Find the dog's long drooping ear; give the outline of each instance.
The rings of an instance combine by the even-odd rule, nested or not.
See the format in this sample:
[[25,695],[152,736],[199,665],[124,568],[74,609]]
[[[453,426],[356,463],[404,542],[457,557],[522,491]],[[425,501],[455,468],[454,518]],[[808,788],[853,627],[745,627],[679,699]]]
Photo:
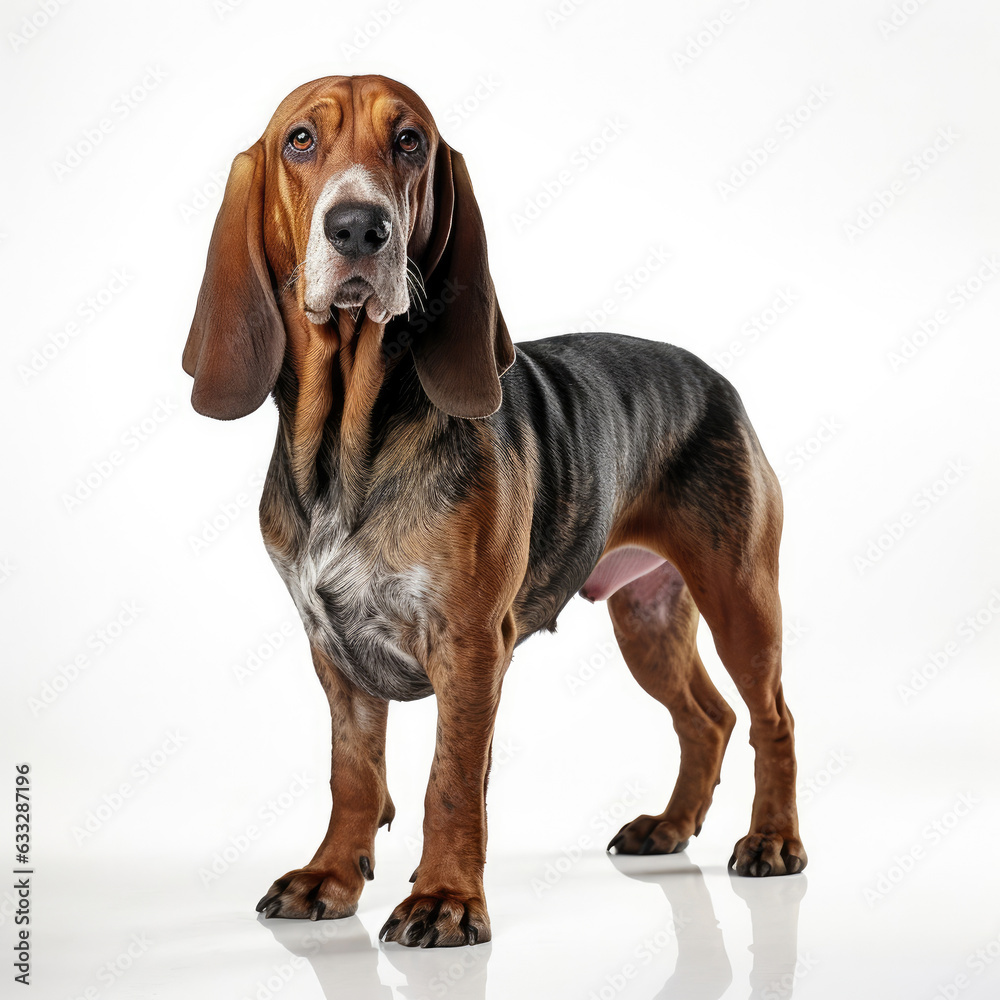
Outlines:
[[514,350],[500,310],[488,265],[485,230],[463,157],[441,140],[435,163],[435,225],[426,259],[425,272],[428,305],[411,345],[418,377],[429,399],[440,409],[455,417],[480,418],[497,411],[502,401],[500,377],[514,361]]
[[183,357],[183,369],[195,378],[191,403],[198,412],[221,420],[243,417],[258,408],[276,383],[285,348],[285,332],[273,293],[264,250],[263,215],[265,164],[263,146],[259,143],[234,159],[210,242],[205,272]]

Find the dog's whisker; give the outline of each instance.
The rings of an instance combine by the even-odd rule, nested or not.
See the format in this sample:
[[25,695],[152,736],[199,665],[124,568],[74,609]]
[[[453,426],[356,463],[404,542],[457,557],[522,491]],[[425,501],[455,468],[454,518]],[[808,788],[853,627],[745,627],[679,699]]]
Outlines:
[[424,279],[417,264],[407,257],[406,267],[407,265],[407,274],[412,277],[421,291],[425,293],[426,289]]
[[[670,712],[681,745],[676,790],[662,813],[643,813],[621,826],[607,848],[615,857],[678,854],[701,829],[737,716],[706,676],[695,645],[702,616],[729,676],[748,707],[757,787],[749,832],[736,843],[729,866],[740,878],[796,875],[808,861],[797,827],[793,724],[781,687],[782,623],[777,574],[782,512],[780,486],[732,383],[692,354],[662,342],[607,333],[572,334],[512,343],[488,268],[486,234],[464,163],[455,151],[433,161],[455,192],[451,222],[445,199],[424,199],[414,220],[408,215],[419,156],[405,184],[387,173],[379,150],[392,146],[404,157],[441,139],[415,112],[390,121],[370,113],[383,97],[406,109],[409,91],[375,76],[352,90],[318,80],[283,108],[226,191],[183,361],[196,380],[192,400],[199,412],[225,421],[250,414],[273,395],[279,426],[259,512],[266,547],[298,610],[333,719],[331,823],[313,862],[278,879],[256,907],[266,917],[324,920],[354,914],[362,884],[374,875],[373,837],[395,814],[384,775],[387,703],[436,696],[438,718],[435,755],[425,797],[427,833],[413,891],[379,932],[383,940],[426,947],[473,945],[491,940],[482,882],[486,830],[486,784],[501,686],[516,644],[536,633],[555,630],[559,613],[575,595],[607,603],[621,656],[638,683]],[[261,225],[245,225],[267,150],[288,149],[288,167],[307,171],[316,200],[302,185],[266,185],[262,218],[288,221],[267,235],[277,258],[291,260],[311,243],[308,276],[298,262],[283,284],[318,306],[305,314],[325,321],[323,301],[366,302],[337,309],[335,329],[317,329],[275,308]],[[384,133],[345,171],[340,153],[309,158],[315,138],[310,105],[321,98],[340,107],[345,135],[355,133],[354,114]],[[400,233],[443,231],[449,231],[432,281],[404,253]],[[645,790],[629,782],[615,809],[648,808]],[[403,306],[418,313],[411,329],[379,335]],[[609,656],[607,649],[567,680],[582,686]],[[634,741],[630,725],[621,730],[626,751]]]
[[407,259],[405,278],[410,294],[410,304],[418,311],[423,311],[426,306],[426,289],[423,277],[413,260]]
[[281,288],[282,293],[287,291],[297,283],[300,271],[306,263],[304,259],[296,265],[290,273],[285,283]]

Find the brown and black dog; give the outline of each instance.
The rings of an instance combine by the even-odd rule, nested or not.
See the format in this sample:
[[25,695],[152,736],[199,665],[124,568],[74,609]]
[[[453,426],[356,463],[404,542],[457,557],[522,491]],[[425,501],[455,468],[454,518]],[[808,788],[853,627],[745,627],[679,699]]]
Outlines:
[[412,893],[392,912],[380,936],[406,945],[445,946],[490,940],[482,878],[487,844],[485,799],[494,724],[504,676],[516,645],[538,629],[550,629],[573,594],[607,601],[624,659],[641,686],[670,710],[681,745],[680,774],[665,810],[627,823],[608,846],[620,853],[676,853],[702,828],[735,718],[702,666],[694,641],[699,611],[710,626],[720,657],[749,708],[757,785],[748,834],[737,842],[730,863],[741,876],[801,872],[807,859],[797,828],[792,717],[784,702],[780,677],[782,627],[777,584],[782,508],[778,484],[732,385],[694,356],[671,345],[608,334],[571,335],[511,345],[488,268],[484,229],[463,157],[443,141],[426,106],[410,89],[381,76],[323,78],[298,88],[281,103],[260,140],[233,162],[183,360],[196,411],[224,420],[249,414],[272,393],[278,407],[278,433],[259,512],[266,546],[301,615],[332,714],[332,813],[327,833],[311,862],[280,877],[257,906],[269,917],[332,918],[354,914],[365,879],[373,878],[374,834],[394,817],[384,759],[388,702],[437,695],[437,745],[425,799],[424,843]]

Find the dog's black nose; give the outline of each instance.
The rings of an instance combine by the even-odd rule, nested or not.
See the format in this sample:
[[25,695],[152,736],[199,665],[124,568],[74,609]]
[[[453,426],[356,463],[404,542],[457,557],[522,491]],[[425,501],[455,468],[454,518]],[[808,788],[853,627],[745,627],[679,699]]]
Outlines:
[[349,260],[374,255],[386,244],[391,233],[391,222],[388,212],[380,206],[363,203],[345,203],[334,206],[327,212],[324,222],[325,234],[337,252]]

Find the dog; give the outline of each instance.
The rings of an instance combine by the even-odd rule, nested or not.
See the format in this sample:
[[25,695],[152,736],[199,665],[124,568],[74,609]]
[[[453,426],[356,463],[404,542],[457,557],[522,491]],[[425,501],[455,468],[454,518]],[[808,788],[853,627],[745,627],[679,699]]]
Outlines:
[[671,345],[613,334],[575,334],[512,345],[490,274],[484,228],[464,159],[442,139],[425,104],[411,89],[381,76],[327,77],[301,86],[282,101],[259,141],[235,158],[209,245],[206,268],[183,358],[196,411],[216,419],[239,419],[273,395],[278,411],[277,437],[259,510],[267,550],[298,608],[332,715],[331,820],[313,860],[277,879],[256,907],[268,917],[327,919],[355,914],[364,882],[373,877],[375,832],[394,818],[384,758],[388,702],[437,695],[437,745],[426,793],[422,851],[411,894],[393,910],[379,938],[424,947],[483,943],[492,937],[482,882],[486,850],[486,792],[495,719],[504,676],[518,642],[554,623],[571,596],[607,602],[623,658],[640,685],[670,710],[681,748],[679,776],[663,813],[634,818],[607,845],[619,854],[674,853],[700,832],[736,716],[713,685],[694,645],[699,613],[710,626],[719,655],[750,711],[756,786],[748,834],[737,841],[729,866],[743,876],[792,875],[807,865],[796,816],[793,720],[782,693],[778,553],[783,511],[779,486],[733,386],[694,355]]

